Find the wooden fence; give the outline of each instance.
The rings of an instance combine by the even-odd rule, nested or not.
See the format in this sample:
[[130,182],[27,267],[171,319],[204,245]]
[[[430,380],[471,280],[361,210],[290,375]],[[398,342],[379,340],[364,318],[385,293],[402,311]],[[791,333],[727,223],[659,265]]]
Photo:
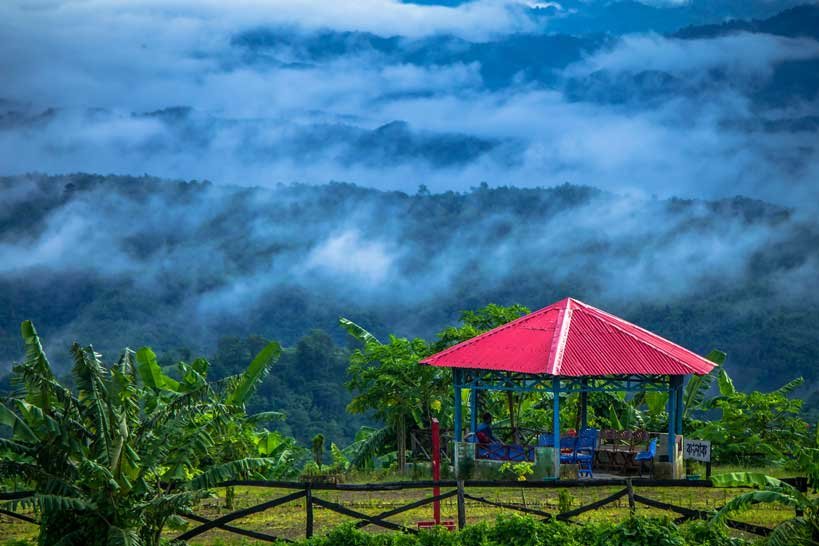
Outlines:
[[[423,481],[362,484],[341,484],[245,480],[224,482],[219,487],[240,486],[291,490],[288,494],[212,519],[192,513],[185,513],[180,515],[200,524],[178,536],[176,540],[189,540],[212,529],[218,529],[258,540],[272,542],[289,540],[266,533],[236,527],[231,523],[236,520],[303,499],[305,515],[305,537],[314,536],[314,507],[319,507],[356,520],[358,528],[373,525],[395,531],[415,533],[419,530],[388,521],[390,517],[453,497],[457,497],[457,526],[460,530],[466,526],[467,501],[528,514],[546,521],[554,520],[572,522],[577,516],[627,498],[630,511],[635,514],[638,505],[669,511],[677,515],[675,523],[679,524],[690,520],[711,518],[713,511],[688,508],[659,501],[639,494],[636,488],[710,488],[714,485],[708,480],[658,480],[628,478],[624,479],[537,481]],[[550,489],[613,487],[623,488],[602,499],[565,512],[554,514],[522,504],[494,501],[468,492],[478,488]],[[377,492],[432,489],[433,486],[446,491],[371,516],[322,497],[326,491]],[[765,537],[772,532],[770,528],[729,519],[725,522],[730,528]],[[30,492],[0,493],[0,501],[18,500],[30,496]],[[0,513],[36,524],[36,520],[27,515],[1,509]],[[802,491],[807,491],[807,481],[803,478],[783,479]]]

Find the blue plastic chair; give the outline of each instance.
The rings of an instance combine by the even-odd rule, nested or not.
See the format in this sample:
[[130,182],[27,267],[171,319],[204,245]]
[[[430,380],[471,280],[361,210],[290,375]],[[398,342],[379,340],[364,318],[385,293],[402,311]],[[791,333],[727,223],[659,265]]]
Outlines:
[[[571,450],[571,453],[560,453],[560,464],[579,464],[578,476],[584,476],[593,477],[592,473],[593,459],[597,441],[598,433],[598,429],[583,429],[577,437],[560,437],[560,451]],[[538,441],[538,445],[542,447],[553,447],[554,443],[552,434],[544,433],[539,436]]]
[[[574,437],[560,437],[560,451],[561,449],[560,460],[561,464],[575,464],[575,452],[578,438]],[[563,450],[570,450],[570,453],[562,453]]]
[[644,466],[646,462],[650,463],[649,472],[649,477],[653,477],[654,469],[654,462],[656,451],[657,439],[654,438],[649,441],[648,449],[635,454],[634,461],[640,461],[640,476],[642,478]]
[[599,433],[598,429],[590,428],[581,430],[579,434],[574,452],[574,461],[579,465],[578,476],[580,477],[585,475],[592,479],[593,475],[593,460]]

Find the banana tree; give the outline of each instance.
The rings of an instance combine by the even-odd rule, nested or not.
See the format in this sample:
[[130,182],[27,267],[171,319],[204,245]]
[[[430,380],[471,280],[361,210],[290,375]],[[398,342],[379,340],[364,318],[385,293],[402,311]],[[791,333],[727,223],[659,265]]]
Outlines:
[[[263,424],[282,420],[286,417],[281,412],[268,411],[250,415],[240,411],[213,432],[214,445],[203,462],[203,468],[233,460],[251,457],[264,457],[275,462],[264,469],[265,477],[273,479],[288,478],[297,475],[297,467],[293,462],[302,452],[292,438],[287,438],[276,432],[260,428]],[[137,371],[147,386],[149,404],[166,403],[175,396],[194,391],[207,385],[207,376],[210,365],[207,360],[200,358],[190,364],[178,362],[180,380],[176,381],[163,373],[157,362],[156,356],[150,348],[143,348],[136,352]],[[227,378],[221,382],[221,388],[213,390],[222,405],[243,408],[281,354],[281,347],[274,342],[265,346],[242,374]],[[232,509],[235,496],[235,487],[227,487],[225,493],[225,508]]]
[[[721,366],[725,362],[726,354],[718,350],[712,350],[704,358],[712,362],[717,366],[709,373],[701,376],[692,375],[683,389],[683,411],[682,418],[684,423],[690,423],[694,411],[706,410],[711,408],[711,400],[707,396],[715,380],[722,375],[727,376]],[[629,405],[636,410],[637,414],[628,409],[629,415],[626,419],[638,423],[643,423],[654,429],[664,429],[667,423],[667,411],[668,393],[664,391],[660,392],[648,392],[644,391],[638,393],[629,401]],[[620,412],[626,408],[619,407]]]
[[[431,354],[526,314],[529,310],[521,305],[503,306],[491,304],[476,311],[464,311],[461,316],[461,326],[446,328],[437,335],[438,340],[431,344],[421,339],[409,339],[390,336],[389,341],[383,343],[361,326],[345,318],[339,318],[339,324],[363,346],[352,354],[348,371],[351,379],[347,387],[357,393],[348,408],[354,414],[373,410],[395,434],[398,466],[403,471],[405,460],[407,427],[410,421],[421,427],[427,426],[433,416],[447,423],[455,416],[448,391],[452,383],[449,371],[427,366],[418,366],[418,361]],[[503,393],[511,427],[515,428],[517,411],[521,398],[511,393]]]
[[[215,387],[190,375],[181,382],[171,379],[149,357],[138,365],[134,352],[126,348],[117,362],[107,367],[91,346],[72,345],[73,375],[77,388],[73,393],[56,379],[33,324],[27,320],[20,326],[26,349],[25,361],[13,370],[23,392],[0,400],[0,423],[12,429],[0,442],[0,479],[17,478],[32,494],[11,504],[33,507],[40,519],[39,545],[106,545],[157,546],[164,526],[177,520],[176,514],[188,510],[199,499],[209,495],[209,489],[223,480],[252,476],[272,464],[266,457],[247,457],[213,461],[216,439],[233,421],[244,416],[243,401],[273,359],[251,368],[226,387],[227,397]],[[268,348],[268,357],[276,348]]]
[[362,426],[357,432],[352,443],[340,450],[345,459],[347,460],[349,468],[362,469],[373,469],[377,461],[385,455],[391,452],[391,448],[390,439],[394,437],[394,431],[389,427],[376,428],[367,426]]
[[803,378],[797,378],[770,392],[755,391],[748,393],[737,391],[726,371],[720,370],[718,375],[719,395],[707,400],[707,407],[720,412],[720,418],[703,423],[693,432],[697,437],[711,441],[715,460],[737,462],[748,464],[765,464],[771,461],[792,460],[809,439],[808,425],[801,417],[802,400],[792,397],[793,391],[803,384]]
[[768,538],[767,544],[771,546],[819,546],[819,499],[808,497],[789,484],[761,473],[737,472],[713,476],[712,481],[716,487],[754,487],[758,490],[745,493],[734,498],[716,513],[712,521],[716,524],[722,524],[731,513],[747,510],[758,503],[776,503],[792,508],[797,516],[779,523]]

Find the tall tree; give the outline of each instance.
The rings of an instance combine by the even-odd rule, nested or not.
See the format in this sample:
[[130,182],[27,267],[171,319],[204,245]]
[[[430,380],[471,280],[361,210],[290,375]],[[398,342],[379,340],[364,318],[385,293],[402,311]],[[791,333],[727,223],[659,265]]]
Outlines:
[[403,473],[406,462],[406,443],[409,422],[424,428],[441,410],[451,382],[447,371],[432,367],[418,365],[419,360],[430,354],[430,346],[426,341],[417,338],[412,340],[390,336],[388,343],[382,343],[365,329],[346,319],[340,319],[341,324],[364,345],[352,353],[348,370],[350,378],[347,386],[356,393],[348,408],[353,413],[373,412],[376,417],[383,420],[395,433],[398,470]]
[[[399,471],[403,471],[405,465],[407,429],[411,422],[422,428],[427,426],[433,416],[449,416],[451,407],[449,394],[452,383],[451,371],[445,369],[417,365],[419,361],[433,353],[477,335],[528,313],[528,309],[519,305],[507,307],[491,304],[481,309],[462,313],[460,326],[447,328],[438,334],[438,340],[432,344],[417,338],[411,340],[390,335],[388,343],[383,343],[361,326],[345,318],[340,318],[340,324],[363,345],[351,355],[348,371],[350,378],[347,387],[356,393],[348,409],[354,413],[373,411],[394,432]],[[510,416],[514,419],[516,398],[508,398]]]

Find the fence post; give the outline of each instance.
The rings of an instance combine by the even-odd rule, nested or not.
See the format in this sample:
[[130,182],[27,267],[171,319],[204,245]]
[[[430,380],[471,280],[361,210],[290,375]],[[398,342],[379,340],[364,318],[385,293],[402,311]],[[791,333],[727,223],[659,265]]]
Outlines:
[[636,506],[632,481],[629,477],[626,481],[627,492],[629,507],[630,512],[632,516],[634,515],[636,510]]
[[466,523],[465,507],[464,494],[464,480],[457,480],[457,502],[458,524],[458,529],[461,530],[465,527]]
[[314,528],[313,515],[312,489],[310,482],[306,486],[305,504],[306,510],[306,527],[305,534],[308,539],[312,537]]
[[[431,423],[432,441],[432,452],[431,456],[432,474],[433,480],[436,484],[433,488],[433,496],[440,496],[440,487],[436,483],[440,481],[440,428],[438,418],[433,418]],[[433,518],[436,525],[440,525],[440,501],[436,500],[433,504]]]

